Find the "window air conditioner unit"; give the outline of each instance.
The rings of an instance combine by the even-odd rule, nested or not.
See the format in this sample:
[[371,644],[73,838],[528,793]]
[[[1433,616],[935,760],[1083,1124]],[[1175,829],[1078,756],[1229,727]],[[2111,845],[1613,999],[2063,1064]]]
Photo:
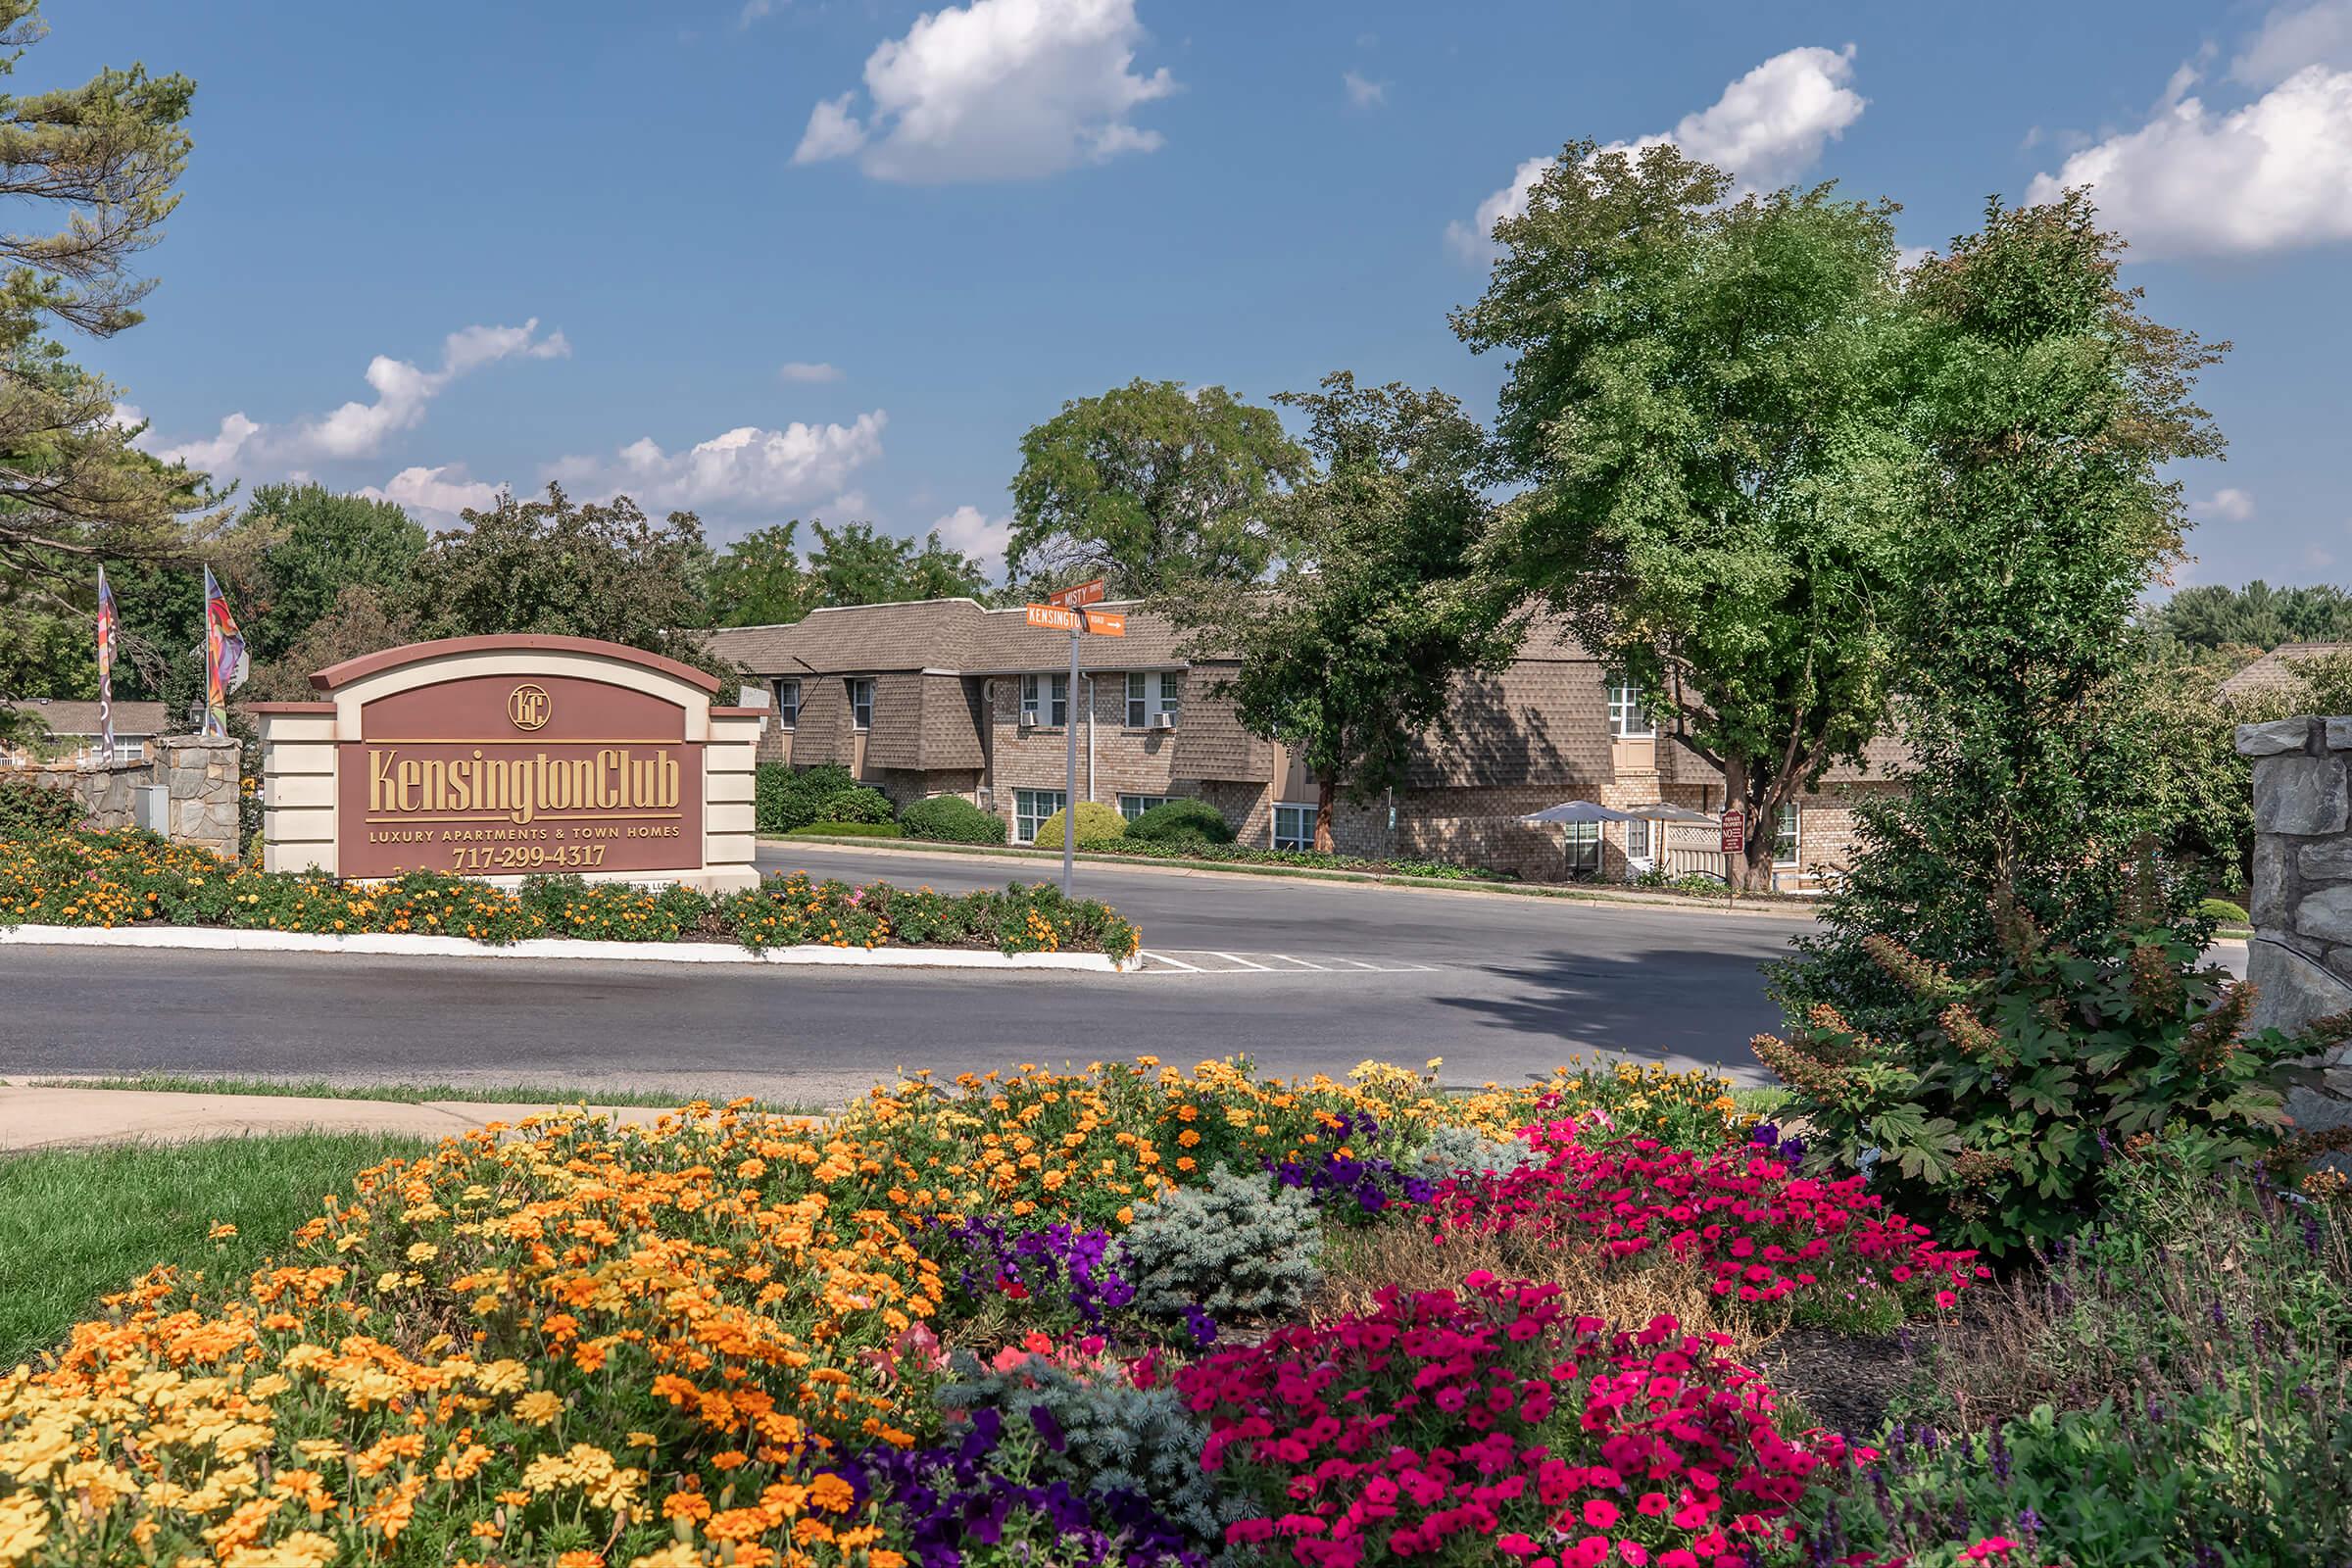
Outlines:
[[1176,727],[1177,713],[1170,711],[1159,711],[1150,715],[1149,728],[1154,730],[1172,730]]

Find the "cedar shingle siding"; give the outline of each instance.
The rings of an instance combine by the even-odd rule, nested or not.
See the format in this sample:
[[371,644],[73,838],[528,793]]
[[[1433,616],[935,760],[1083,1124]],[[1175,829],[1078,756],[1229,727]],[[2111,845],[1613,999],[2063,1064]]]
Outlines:
[[[1022,676],[1067,676],[1068,635],[1027,627],[1021,610],[990,610],[966,599],[817,611],[794,624],[710,632],[706,645],[752,675],[800,681],[798,729],[762,737],[762,758],[849,766],[902,804],[929,795],[961,794],[1012,821],[1017,790],[1062,790],[1069,736],[1061,725],[1023,723]],[[1499,673],[1463,677],[1451,712],[1451,733],[1425,736],[1395,798],[1394,827],[1387,799],[1336,806],[1334,831],[1343,853],[1472,862],[1544,881],[1567,874],[1559,829],[1522,825],[1518,816],[1574,798],[1624,807],[1665,801],[1709,811],[1721,809],[1721,773],[1665,733],[1653,740],[1612,738],[1602,667],[1552,620],[1539,619],[1512,663]],[[1129,605],[1125,637],[1080,639],[1081,681],[1067,703],[1078,731],[1078,797],[1116,806],[1121,796],[1194,796],[1217,806],[1246,844],[1269,844],[1276,802],[1312,802],[1316,783],[1278,743],[1249,734],[1215,685],[1239,669],[1230,659],[1186,659],[1187,637],[1162,617]],[[1800,805],[1800,879],[1840,866],[1850,853],[1855,799],[1886,788],[1907,761],[1899,743],[1872,742],[1863,768],[1839,765]],[[1174,730],[1127,725],[1126,673],[1146,671],[1155,698],[1161,670],[1183,671],[1181,706]],[[1709,841],[1711,827],[1655,834],[1667,869],[1721,862],[1691,848]],[[852,676],[875,680],[873,726],[859,747],[844,683]],[[1604,833],[1604,871],[1628,870],[1622,827]]]

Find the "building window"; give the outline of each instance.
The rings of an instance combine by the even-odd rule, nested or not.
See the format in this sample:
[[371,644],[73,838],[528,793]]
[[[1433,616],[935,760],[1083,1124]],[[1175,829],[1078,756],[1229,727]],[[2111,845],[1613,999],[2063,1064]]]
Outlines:
[[1162,795],[1119,794],[1118,799],[1118,808],[1125,819],[1133,821],[1149,809],[1167,804],[1173,798]]
[[1033,727],[1042,725],[1062,726],[1068,722],[1068,677],[1064,675],[1045,676],[1031,674],[1022,676],[1021,697],[1021,724]]
[[776,679],[771,682],[772,697],[775,707],[777,726],[788,731],[796,727],[801,699],[801,687],[799,679]]
[[1309,851],[1313,850],[1317,806],[1310,804],[1276,804],[1273,809],[1272,846],[1277,851]]
[[870,730],[873,716],[874,695],[874,679],[870,678],[852,678],[847,682],[849,698],[853,712],[855,728],[859,731]]
[[1793,866],[1799,862],[1800,809],[1797,804],[1789,803],[1783,808],[1777,826],[1773,849],[1774,864],[1780,866]]
[[1630,739],[1654,738],[1656,731],[1654,719],[1640,707],[1638,689],[1620,673],[1612,672],[1605,679],[1608,700],[1609,731],[1613,737]]
[[1563,824],[1567,869],[1572,873],[1597,873],[1601,866],[1600,823],[1588,821],[1572,821]]
[[1629,860],[1638,861],[1648,861],[1651,857],[1652,824],[1647,818],[1637,818],[1625,823],[1625,838],[1626,854]]
[[1022,844],[1035,843],[1040,825],[1066,805],[1066,795],[1063,791],[1016,789],[1015,797],[1014,842]]
[[1130,728],[1144,728],[1151,724],[1154,713],[1174,715],[1180,711],[1182,681],[1182,671],[1131,672],[1126,675],[1126,725]]

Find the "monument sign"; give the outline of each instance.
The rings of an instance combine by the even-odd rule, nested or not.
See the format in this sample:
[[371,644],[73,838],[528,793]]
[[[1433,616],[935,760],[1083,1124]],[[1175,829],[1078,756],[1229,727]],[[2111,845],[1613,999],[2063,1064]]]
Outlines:
[[271,870],[325,869],[347,878],[384,878],[418,869],[501,879],[571,871],[590,878],[683,882],[716,892],[753,885],[753,765],[763,710],[713,706],[719,680],[677,661],[615,644],[561,636],[449,638],[360,657],[312,675],[323,702],[252,705],[264,732],[265,864]]

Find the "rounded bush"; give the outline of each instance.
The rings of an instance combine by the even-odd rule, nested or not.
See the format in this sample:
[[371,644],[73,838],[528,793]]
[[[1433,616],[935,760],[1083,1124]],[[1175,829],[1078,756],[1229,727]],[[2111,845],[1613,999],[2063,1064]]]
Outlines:
[[1221,845],[1235,841],[1235,831],[1217,808],[1196,797],[1171,800],[1144,811],[1126,827],[1127,837],[1153,842],[1171,843],[1189,840],[1200,840]]
[[823,802],[817,820],[826,823],[887,824],[897,819],[896,808],[885,795],[869,787],[856,785],[832,794]]
[[2217,898],[2210,898],[2201,902],[2199,913],[2219,924],[2236,926],[2250,925],[2250,915],[2244,907],[2230,901]]
[[937,842],[964,844],[1004,844],[1008,832],[1004,818],[986,811],[958,796],[934,796],[908,804],[899,818],[906,837]]
[[755,787],[757,831],[778,835],[824,819],[823,812],[834,796],[859,786],[847,769],[836,764],[821,764],[797,770],[788,764],[773,762],[759,765]]
[[1184,1188],[1167,1191],[1138,1217],[1123,1237],[1117,1271],[1134,1286],[1134,1308],[1148,1316],[1171,1320],[1202,1309],[1212,1320],[1262,1320],[1297,1316],[1320,1283],[1321,1221],[1310,1194],[1302,1188],[1271,1186],[1262,1178],[1218,1169],[1210,1173],[1205,1189]]
[[[1114,808],[1096,802],[1080,802],[1076,809],[1077,819],[1076,843],[1080,849],[1117,842],[1126,837],[1127,821]],[[1063,813],[1057,810],[1039,825],[1034,842],[1040,847],[1059,848],[1065,832]]]

